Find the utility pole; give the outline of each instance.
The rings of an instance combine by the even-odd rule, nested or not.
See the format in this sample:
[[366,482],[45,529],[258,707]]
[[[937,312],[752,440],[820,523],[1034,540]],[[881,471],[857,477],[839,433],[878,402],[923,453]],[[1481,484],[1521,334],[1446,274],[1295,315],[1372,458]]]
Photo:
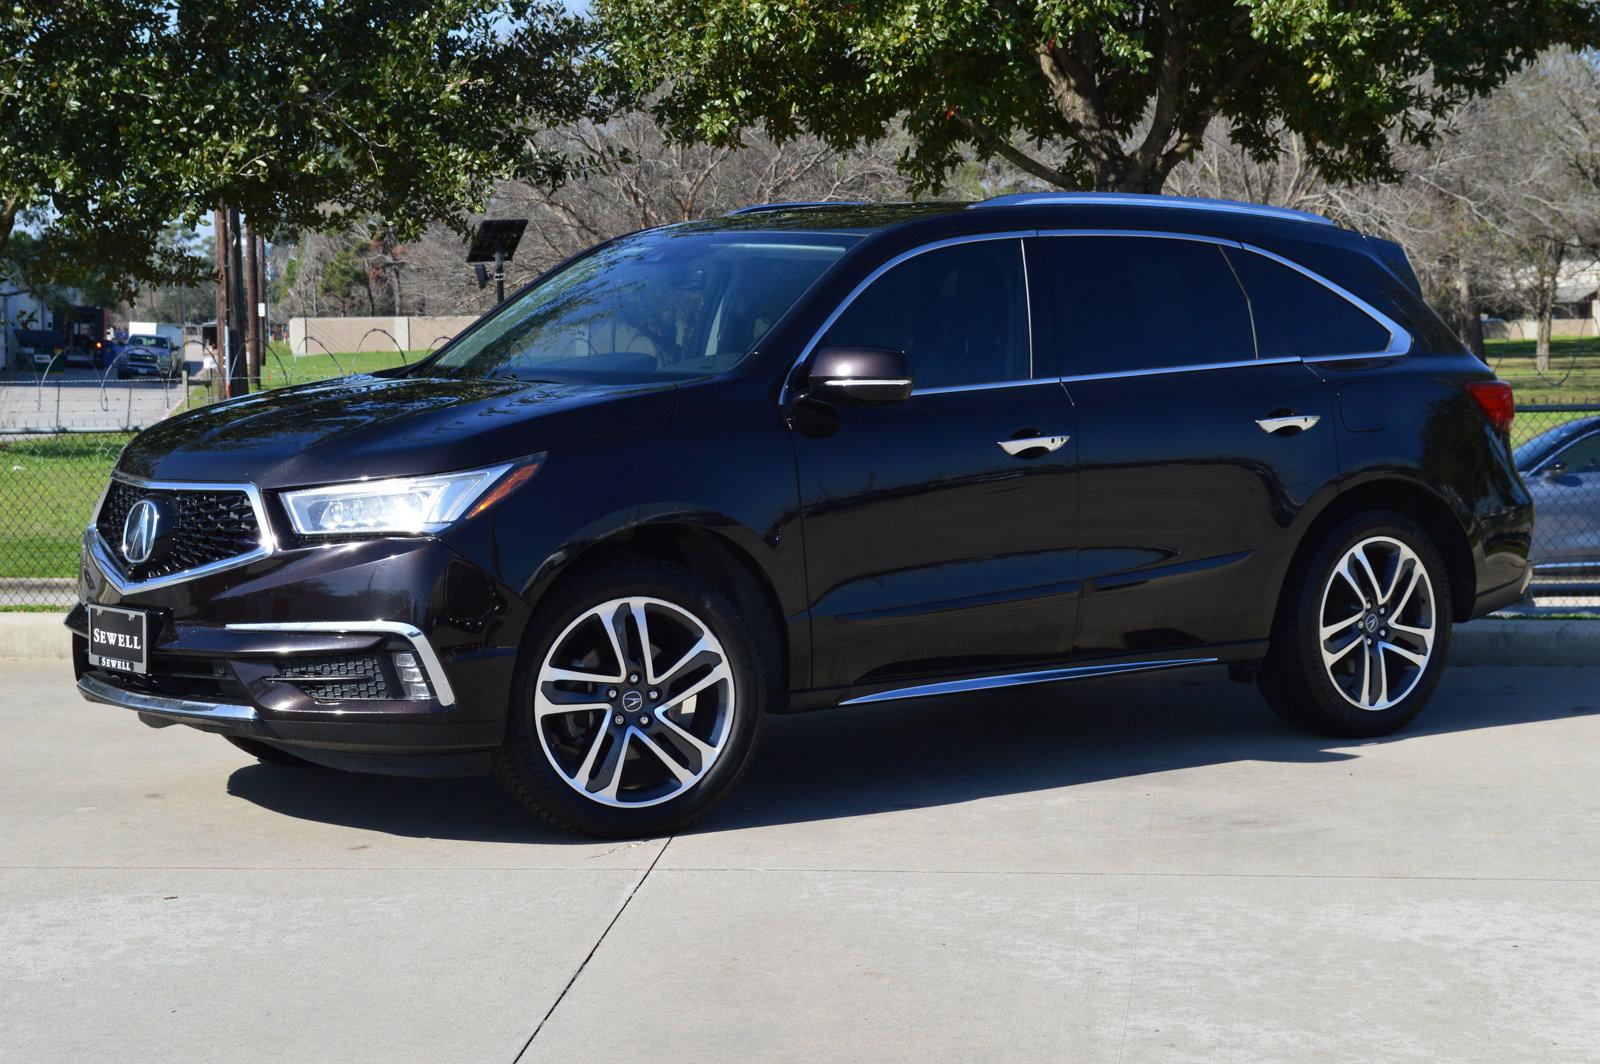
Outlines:
[[215,345],[216,373],[221,382],[219,391],[222,399],[230,396],[229,327],[228,238],[227,211],[225,205],[219,202],[214,212],[213,223],[216,280],[215,303]]

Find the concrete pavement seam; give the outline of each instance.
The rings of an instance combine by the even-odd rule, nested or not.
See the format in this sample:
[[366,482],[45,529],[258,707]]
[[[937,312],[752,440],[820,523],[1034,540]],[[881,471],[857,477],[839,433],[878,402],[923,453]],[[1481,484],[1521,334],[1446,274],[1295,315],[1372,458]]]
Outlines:
[[659,862],[675,837],[669,836],[654,859],[641,876],[572,975],[511,1063],[518,1064],[579,977]]

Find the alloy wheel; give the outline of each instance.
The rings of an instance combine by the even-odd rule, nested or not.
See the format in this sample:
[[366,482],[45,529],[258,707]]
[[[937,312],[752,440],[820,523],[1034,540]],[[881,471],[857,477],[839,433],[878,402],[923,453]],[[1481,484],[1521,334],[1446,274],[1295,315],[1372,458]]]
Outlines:
[[1372,536],[1349,548],[1329,575],[1322,594],[1318,616],[1320,653],[1327,675],[1342,696],[1360,709],[1374,712],[1390,709],[1404,699],[1420,682],[1434,653],[1438,622],[1432,585],[1426,567],[1414,549],[1390,536]]
[[728,742],[737,709],[732,671],[723,647],[706,623],[684,608],[654,597],[613,598],[586,610],[563,629],[542,661],[535,688],[535,725],[544,754],[561,778],[582,796],[604,805],[627,808],[652,806],[671,800],[699,782],[718,760]]

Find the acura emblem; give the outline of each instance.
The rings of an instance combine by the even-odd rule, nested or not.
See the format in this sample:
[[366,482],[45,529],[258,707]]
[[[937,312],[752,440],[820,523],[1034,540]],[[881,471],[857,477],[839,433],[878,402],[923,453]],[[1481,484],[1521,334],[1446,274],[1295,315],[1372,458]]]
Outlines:
[[138,501],[131,508],[125,520],[121,546],[123,556],[131,564],[141,564],[149,560],[154,550],[157,537],[160,532],[160,512],[154,500],[146,498]]
[[624,693],[622,697],[622,706],[625,711],[632,712],[639,710],[642,706],[643,702],[642,697],[638,691],[630,690]]

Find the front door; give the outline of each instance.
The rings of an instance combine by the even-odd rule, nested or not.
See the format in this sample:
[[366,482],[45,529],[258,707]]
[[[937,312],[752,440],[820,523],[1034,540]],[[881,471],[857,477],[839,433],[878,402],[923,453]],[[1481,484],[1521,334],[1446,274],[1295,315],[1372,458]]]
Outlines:
[[[1078,594],[1075,554],[1076,495],[1074,411],[1051,365],[1035,362],[1021,239],[1001,237],[954,244],[916,254],[885,271],[846,308],[817,345],[889,348],[908,352],[915,384],[909,400],[877,407],[797,407],[793,421],[812,615],[815,687],[892,686],[899,679],[949,673],[1006,672],[1062,658],[1071,651]],[[1021,446],[1017,441],[1042,439],[1049,445]]]

